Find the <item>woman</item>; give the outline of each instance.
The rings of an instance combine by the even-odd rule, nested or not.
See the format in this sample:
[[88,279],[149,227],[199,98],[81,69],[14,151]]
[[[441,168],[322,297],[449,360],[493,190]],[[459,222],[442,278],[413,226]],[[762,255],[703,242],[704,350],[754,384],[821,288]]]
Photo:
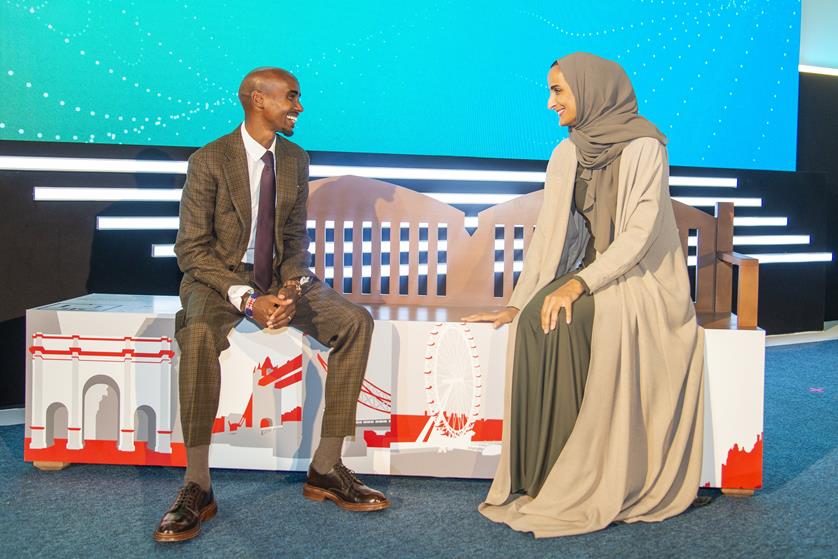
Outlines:
[[569,136],[553,152],[547,170],[544,202],[521,275],[505,311],[467,316],[468,321],[493,321],[496,327],[511,322],[507,369],[502,453],[494,482],[480,511],[491,520],[543,537],[577,534],[601,529],[613,522],[659,521],[683,512],[695,498],[699,482],[703,436],[703,334],[696,323],[685,262],[669,196],[666,139],[654,125],[637,114],[635,93],[621,66],[591,54],[575,53],[556,61],[548,72],[549,108],[558,113],[560,125],[569,127]]

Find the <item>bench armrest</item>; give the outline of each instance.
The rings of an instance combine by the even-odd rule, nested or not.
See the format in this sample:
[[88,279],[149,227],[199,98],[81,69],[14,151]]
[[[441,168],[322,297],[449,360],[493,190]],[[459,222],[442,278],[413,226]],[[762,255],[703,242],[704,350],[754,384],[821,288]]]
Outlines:
[[718,259],[728,264],[739,267],[737,298],[737,308],[738,328],[743,329],[757,329],[758,305],[759,270],[759,259],[735,252],[719,252]]

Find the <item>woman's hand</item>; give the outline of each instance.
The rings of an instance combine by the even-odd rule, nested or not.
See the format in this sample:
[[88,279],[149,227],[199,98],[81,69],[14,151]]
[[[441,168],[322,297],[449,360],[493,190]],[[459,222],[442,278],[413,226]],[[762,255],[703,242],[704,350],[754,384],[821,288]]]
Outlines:
[[557,327],[558,315],[561,309],[564,308],[566,313],[566,323],[570,325],[572,318],[572,305],[584,292],[584,287],[577,279],[571,279],[553,292],[548,295],[544,300],[541,311],[541,325],[546,335]]
[[514,320],[520,309],[513,307],[507,307],[500,311],[495,312],[477,313],[460,318],[464,322],[492,322],[495,329],[496,329],[505,324],[510,323]]

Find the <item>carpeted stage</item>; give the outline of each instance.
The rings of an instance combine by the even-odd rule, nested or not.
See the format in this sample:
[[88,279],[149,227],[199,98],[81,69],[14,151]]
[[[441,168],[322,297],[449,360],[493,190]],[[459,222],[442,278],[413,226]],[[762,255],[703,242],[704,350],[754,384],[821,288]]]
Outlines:
[[475,511],[488,488],[488,481],[367,477],[372,485],[385,491],[394,502],[390,511],[364,514],[345,512],[331,504],[306,501],[301,494],[304,474],[219,470],[213,472],[220,514],[205,525],[201,537],[183,544],[155,544],[150,535],[179,486],[182,470],[170,468],[75,465],[61,472],[40,472],[22,461],[23,425],[0,427],[0,551],[3,557],[400,557],[705,557],[835,557],[838,553],[838,413],[838,341],[769,347],[766,354],[764,488],[751,498],[718,497],[710,504],[660,524],[619,525],[585,536],[536,541],[532,537],[489,522]]

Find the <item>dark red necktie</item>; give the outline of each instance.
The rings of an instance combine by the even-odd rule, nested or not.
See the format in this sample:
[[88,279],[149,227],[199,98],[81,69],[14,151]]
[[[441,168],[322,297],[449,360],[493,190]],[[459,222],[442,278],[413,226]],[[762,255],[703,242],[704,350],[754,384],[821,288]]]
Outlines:
[[263,292],[267,292],[271,285],[272,281],[274,242],[274,229],[276,198],[276,190],[273,152],[268,149],[262,157],[264,165],[260,181],[259,203],[256,228],[256,233],[254,259],[254,283]]

